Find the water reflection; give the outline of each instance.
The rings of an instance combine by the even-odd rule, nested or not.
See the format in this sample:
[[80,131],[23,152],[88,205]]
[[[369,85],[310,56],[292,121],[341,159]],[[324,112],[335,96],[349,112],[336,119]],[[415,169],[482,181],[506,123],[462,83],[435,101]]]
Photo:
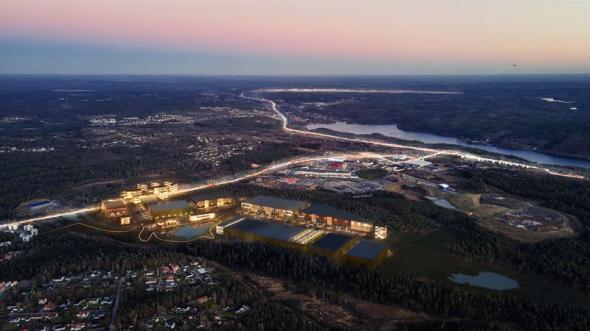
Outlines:
[[405,140],[414,141],[430,144],[448,144],[476,148],[487,151],[500,154],[514,156],[530,161],[543,164],[580,167],[583,168],[590,168],[590,161],[581,159],[557,156],[531,151],[503,148],[489,145],[477,144],[473,144],[461,141],[455,138],[426,133],[406,131],[399,129],[396,124],[378,125],[352,124],[343,122],[336,122],[329,124],[309,124],[305,127],[309,130],[321,128],[325,128],[340,132],[355,134],[369,134],[378,133],[387,136]]

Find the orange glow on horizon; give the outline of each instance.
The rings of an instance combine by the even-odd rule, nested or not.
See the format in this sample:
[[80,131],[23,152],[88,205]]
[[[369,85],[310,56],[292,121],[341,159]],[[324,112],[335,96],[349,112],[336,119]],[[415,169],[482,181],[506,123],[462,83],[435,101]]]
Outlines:
[[590,23],[587,19],[590,12],[590,2],[558,2],[545,0],[499,1],[404,0],[380,1],[327,0],[320,3],[308,0],[292,1],[261,0],[257,1],[235,0],[200,1],[176,0],[164,2],[152,0],[103,0],[99,1],[37,0],[4,0],[0,14],[0,37],[37,38],[47,40],[60,40],[130,47],[149,47],[168,50],[222,52],[258,55],[340,57],[376,59],[428,60],[433,58],[460,61],[508,61],[547,64],[590,64]]

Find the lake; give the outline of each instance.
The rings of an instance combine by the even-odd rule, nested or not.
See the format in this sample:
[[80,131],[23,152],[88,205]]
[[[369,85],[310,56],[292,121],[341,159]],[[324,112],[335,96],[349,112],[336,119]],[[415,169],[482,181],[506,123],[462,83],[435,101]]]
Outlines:
[[477,275],[473,276],[462,274],[451,274],[448,279],[453,282],[459,284],[468,284],[472,286],[496,290],[506,290],[515,289],[519,288],[518,282],[515,280],[497,273],[491,272],[482,272]]
[[503,148],[490,145],[478,144],[474,144],[460,141],[456,138],[441,136],[433,134],[401,130],[394,124],[376,125],[354,124],[343,122],[337,122],[329,124],[309,124],[305,127],[310,130],[324,128],[340,132],[355,134],[372,134],[377,133],[389,137],[411,141],[417,141],[428,144],[445,144],[475,148],[495,153],[522,158],[522,159],[542,164],[569,166],[584,168],[590,168],[590,161],[581,159],[551,155],[532,151]]

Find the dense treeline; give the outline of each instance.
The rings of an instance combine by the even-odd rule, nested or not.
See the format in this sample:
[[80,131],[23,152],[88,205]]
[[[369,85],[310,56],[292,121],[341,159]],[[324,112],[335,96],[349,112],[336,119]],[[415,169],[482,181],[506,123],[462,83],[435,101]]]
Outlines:
[[590,312],[585,309],[578,309],[545,302],[534,302],[520,295],[508,294],[487,295],[474,293],[455,288],[449,288],[434,282],[418,280],[400,275],[387,275],[348,265],[335,265],[322,258],[305,256],[295,252],[261,244],[231,243],[222,244],[206,242],[195,242],[186,247],[186,253],[202,256],[233,268],[262,273],[292,281],[302,288],[308,288],[317,291],[335,291],[339,293],[347,293],[363,299],[381,303],[397,304],[412,310],[484,323],[489,323],[498,321],[516,324],[516,329],[535,330],[550,330],[561,329],[582,330],[590,328]]
[[461,213],[437,207],[431,203],[410,201],[397,194],[388,192],[376,192],[371,197],[361,198],[353,198],[352,196],[323,191],[276,190],[250,185],[239,184],[224,188],[229,192],[238,193],[243,196],[251,196],[263,194],[328,204],[382,224],[386,224],[393,232],[417,232],[434,229],[441,229],[452,235],[453,240],[447,245],[447,249],[469,260],[475,260],[508,266],[515,271],[532,272],[548,276],[558,281],[565,286],[590,291],[590,234],[584,233],[576,238],[554,240],[535,244],[520,244],[486,230],[477,225],[473,219]]
[[[37,285],[45,284],[53,278],[91,272],[96,270],[113,271],[115,275],[124,276],[126,271],[171,264],[186,264],[200,258],[163,247],[138,246],[122,244],[106,238],[87,237],[78,235],[55,234],[47,236],[40,236],[30,243],[19,245],[18,249],[26,249],[27,253],[15,260],[0,264],[0,280],[19,280],[33,279]],[[145,328],[144,320],[158,314],[164,314],[172,308],[184,305],[203,295],[211,297],[213,302],[220,306],[248,304],[252,309],[245,317],[227,326],[231,330],[240,329],[249,330],[259,328],[289,330],[316,330],[323,329],[317,322],[278,302],[268,300],[263,292],[248,285],[239,277],[222,270],[216,270],[214,274],[216,284],[212,287],[184,287],[176,291],[164,293],[146,292],[143,286],[129,288],[122,292],[117,325],[137,325],[141,330]],[[89,288],[70,290],[66,288],[45,297],[59,301],[68,298],[75,301],[83,298],[100,297],[112,294],[113,288]],[[10,303],[4,300],[0,302],[0,310]],[[185,325],[179,325],[180,330],[191,330]]]
[[450,213],[443,209],[434,206],[426,202],[412,202],[398,194],[386,192],[376,192],[369,197],[363,198],[354,198],[352,195],[326,191],[280,190],[245,184],[237,184],[223,188],[224,191],[240,196],[270,195],[284,198],[300,200],[317,203],[323,203],[352,213],[377,223],[386,224],[396,231],[420,231],[431,228],[436,225],[432,220],[456,217],[461,214]]
[[[480,330],[491,324],[495,330],[546,330],[567,329],[584,330],[590,328],[590,312],[585,309],[579,309],[546,302],[535,301],[518,294],[483,294],[452,287],[433,281],[414,278],[410,276],[385,274],[354,266],[333,264],[322,257],[306,255],[272,246],[260,244],[232,242],[222,243],[199,241],[185,246],[171,245],[138,246],[118,243],[110,239],[101,239],[69,235],[52,235],[40,237],[28,244],[29,253],[15,260],[0,265],[0,279],[23,279],[34,278],[40,285],[56,275],[66,275],[97,270],[112,270],[119,275],[128,270],[173,263],[184,263],[201,257],[218,262],[232,269],[260,273],[292,282],[299,291],[321,298],[344,294],[379,303],[399,305],[408,309],[433,315],[436,320],[449,320],[451,324],[434,322],[425,326],[405,325],[406,330],[438,329],[447,331],[455,326],[468,330]],[[223,278],[212,294],[219,303],[255,302],[265,309],[254,309],[251,315],[242,321],[241,327],[247,329],[272,326],[283,329],[317,329],[321,327],[296,311],[266,300],[261,293],[250,292],[229,278]],[[123,301],[126,308],[121,310],[121,322],[131,323],[203,293],[191,290],[154,297],[142,291],[129,291]]]
[[[0,220],[15,217],[14,209],[22,202],[36,198],[59,198],[73,205],[92,203],[102,197],[113,196],[121,190],[120,186],[91,185],[98,182],[121,181],[136,182],[161,175],[167,179],[189,182],[216,175],[212,162],[192,156],[188,147],[195,145],[195,150],[202,147],[196,143],[196,136],[205,131],[221,133],[231,130],[243,132],[254,129],[259,133],[264,128],[276,128],[276,121],[270,119],[265,122],[252,118],[223,118],[193,125],[176,123],[146,124],[139,127],[91,127],[88,122],[92,116],[143,118],[158,113],[171,113],[178,114],[199,112],[201,107],[221,107],[249,109],[260,104],[239,98],[235,93],[227,93],[228,82],[197,79],[165,82],[147,79],[131,79],[125,83],[105,77],[99,78],[80,77],[42,78],[2,77],[0,81],[0,121],[2,126],[0,150],[18,149],[0,154]],[[24,152],[18,150],[43,147],[55,149],[47,152]],[[268,152],[258,151],[249,156],[255,161],[257,153],[264,154],[259,161],[269,159]],[[239,159],[229,164],[221,164],[224,167],[238,168]],[[250,165],[245,162],[240,170]]]
[[293,149],[294,145],[289,143],[268,143],[263,146],[259,146],[254,152],[235,155],[226,160],[227,163],[231,172],[234,173],[250,169],[251,165],[256,164],[258,165],[267,164],[277,160],[290,158],[291,157],[296,156],[301,153]]
[[590,187],[587,182],[523,172],[509,171],[505,169],[496,169],[480,170],[473,169],[460,171],[460,175],[468,181],[463,184],[465,188],[480,192],[500,189],[508,193],[540,201],[541,205],[575,215],[583,227],[577,237],[562,239],[547,240],[537,244],[503,245],[502,246],[472,245],[468,242],[458,242],[453,244],[451,248],[465,256],[506,264],[518,270],[530,271],[551,276],[567,286],[586,290],[590,290]]
[[[394,97],[388,94],[299,93],[274,93],[269,96],[290,105],[295,113],[303,110],[305,117],[320,115],[351,123],[372,124],[396,124],[403,130],[433,133],[448,136],[483,141],[506,147],[535,149],[552,153],[590,158],[590,113],[570,110],[571,104],[565,104],[545,102],[541,98],[550,96],[560,100],[573,101],[578,109],[587,108],[590,103],[589,93],[590,83],[589,79],[561,81],[471,81],[451,80],[443,82],[426,79],[400,83],[394,80],[379,82],[364,82],[363,89],[370,84],[374,88],[413,88],[419,90],[428,89],[463,92],[459,94],[399,94]],[[316,107],[308,105],[315,102],[329,103]],[[357,86],[357,81],[346,87]],[[309,106],[304,108],[299,107],[305,103]]]
[[402,324],[395,330],[406,331],[453,331],[457,330],[466,331],[507,331],[514,330],[514,325],[508,325],[500,323],[492,323],[484,321],[476,321],[470,320],[468,321],[460,320],[458,321],[437,321],[421,323]]
[[472,169],[459,172],[461,176],[467,179],[466,188],[476,191],[485,191],[487,186],[495,187],[507,193],[542,201],[545,206],[577,216],[584,226],[590,229],[590,186],[587,181],[562,178],[560,177],[520,171],[509,171],[505,169],[492,169],[482,170]]
[[438,207],[427,201],[411,201],[396,193],[381,191],[375,192],[369,197],[356,198],[352,196],[326,191],[277,190],[252,185],[237,184],[223,189],[244,196],[251,196],[263,194],[318,203],[324,203],[360,216],[377,223],[387,225],[392,232],[421,232],[436,229],[441,229],[453,235],[453,242],[447,247],[455,252],[468,258],[489,261],[498,262],[506,256],[513,256],[513,249],[517,247],[516,243],[511,242],[479,227],[472,219],[461,213]]

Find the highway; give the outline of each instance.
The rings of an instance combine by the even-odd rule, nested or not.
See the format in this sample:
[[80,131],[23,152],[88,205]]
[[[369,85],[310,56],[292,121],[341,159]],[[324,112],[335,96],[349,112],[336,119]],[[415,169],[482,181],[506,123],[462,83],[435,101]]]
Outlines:
[[262,98],[248,96],[241,94],[242,98],[253,100],[269,104],[274,113],[280,118],[283,130],[288,133],[332,139],[367,144],[377,146],[412,150],[430,153],[434,155],[448,155],[457,156],[469,160],[480,162],[484,162],[533,170],[541,171],[551,175],[579,179],[586,179],[586,177],[580,175],[555,172],[548,168],[531,164],[484,157],[471,153],[464,152],[459,150],[441,150],[430,148],[392,143],[363,138],[352,138],[317,132],[290,128],[288,125],[288,118],[278,109],[277,104],[273,100]]
[[[288,168],[292,166],[316,161],[329,160],[336,158],[351,159],[382,158],[395,155],[396,154],[384,154],[365,152],[359,153],[345,153],[331,154],[319,156],[296,158],[280,162],[274,163],[255,171],[234,177],[215,180],[208,183],[184,187],[169,195],[171,197],[179,196],[198,191],[239,182],[279,170]],[[63,217],[68,217],[95,212],[99,210],[99,206],[90,206],[84,208],[51,214],[0,224],[0,229],[14,226],[18,226],[46,221]]]
[[8,223],[0,224],[0,228],[4,228],[12,226],[17,226],[35,223],[39,222],[58,218],[63,217],[69,217],[98,211],[100,207],[96,206],[91,206],[85,208],[77,209],[56,213],[46,215],[12,222]]
[[[425,159],[440,155],[448,155],[457,156],[467,160],[490,163],[539,171],[552,175],[578,179],[587,179],[583,176],[572,174],[564,174],[552,171],[551,169],[535,165],[490,158],[479,156],[475,154],[454,150],[443,150],[399,144],[363,138],[353,138],[291,128],[288,125],[288,118],[280,111],[274,101],[267,99],[248,96],[241,94],[242,98],[253,100],[269,104],[273,112],[280,118],[283,130],[288,133],[293,134],[352,142],[390,148],[413,150],[428,153],[428,154],[415,159]],[[201,184],[184,187],[169,196],[171,197],[178,196],[215,187],[239,182],[299,164],[338,158],[347,159],[363,159],[372,158],[383,159],[396,154],[389,154],[366,152],[357,152],[355,153],[342,153],[308,157],[302,157],[274,163],[252,172],[233,177],[217,179],[205,184]],[[59,218],[95,212],[99,210],[99,206],[91,206],[67,211],[0,224],[0,229],[10,227],[36,223]],[[390,163],[395,162],[388,159]]]

